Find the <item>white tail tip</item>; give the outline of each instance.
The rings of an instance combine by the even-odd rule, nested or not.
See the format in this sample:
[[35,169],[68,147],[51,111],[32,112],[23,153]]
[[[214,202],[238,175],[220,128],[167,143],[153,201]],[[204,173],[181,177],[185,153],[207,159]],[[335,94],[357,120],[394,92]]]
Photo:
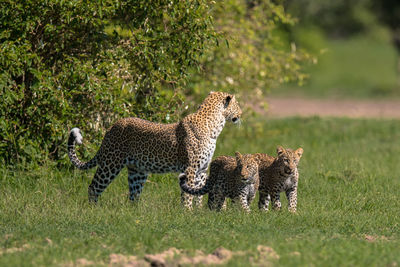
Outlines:
[[79,128],[73,128],[71,131],[71,135],[72,133],[75,139],[75,142],[80,145],[81,143],[82,145],[83,138],[81,134],[81,132]]

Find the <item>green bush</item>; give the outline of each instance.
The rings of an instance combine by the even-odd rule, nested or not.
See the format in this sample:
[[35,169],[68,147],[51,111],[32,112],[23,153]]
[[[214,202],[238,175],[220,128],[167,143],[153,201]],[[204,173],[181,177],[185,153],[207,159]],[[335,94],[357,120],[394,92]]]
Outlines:
[[82,128],[84,133],[96,139],[117,117],[130,115],[158,121],[167,121],[178,114],[177,109],[182,100],[181,88],[186,77],[188,67],[195,64],[210,39],[216,38],[211,26],[208,1],[203,0],[191,1],[113,1],[109,0],[97,1],[60,1],[56,0],[42,1],[19,1],[5,0],[0,4],[0,91],[2,98],[0,105],[0,159],[7,164],[25,161],[40,161],[50,157],[56,159],[65,158],[64,148],[69,129],[74,126]]

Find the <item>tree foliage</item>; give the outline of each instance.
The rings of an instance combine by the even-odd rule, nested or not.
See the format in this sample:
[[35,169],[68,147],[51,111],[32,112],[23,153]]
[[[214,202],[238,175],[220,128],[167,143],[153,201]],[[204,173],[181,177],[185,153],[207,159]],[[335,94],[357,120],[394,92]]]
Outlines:
[[182,98],[181,88],[187,74],[187,68],[195,64],[205,48],[208,40],[215,37],[211,25],[208,2],[203,0],[189,1],[158,1],[154,0],[128,1],[80,1],[76,0],[68,1],[53,0],[41,1],[30,0],[22,1],[2,0],[0,6],[0,90],[2,98],[0,105],[0,156],[7,164],[21,160],[44,159],[50,156],[57,159],[66,153],[61,153],[69,127],[80,126],[85,133],[93,137],[102,134],[102,130],[118,117],[130,115],[160,121],[167,121],[177,114],[176,110]]
[[66,162],[65,144],[69,129],[76,126],[81,128],[90,139],[100,141],[105,129],[120,116],[137,116],[148,120],[168,122],[181,114],[185,94],[201,95],[213,90],[243,91],[250,94],[262,92],[276,83],[294,80],[301,82],[305,76],[300,70],[301,63],[311,57],[297,49],[295,43],[289,44],[280,38],[285,27],[289,27],[296,21],[279,5],[267,0],[238,0],[220,1],[198,0],[185,1],[169,0],[97,0],[93,1],[63,0],[0,0],[0,92],[2,100],[0,104],[0,161],[7,164],[24,161],[39,162],[50,157],[61,162]]
[[247,102],[257,101],[253,98],[258,99],[271,88],[285,82],[295,82],[302,84],[307,77],[302,71],[302,64],[313,62],[314,57],[297,47],[296,43],[288,41],[286,29],[291,27],[296,23],[296,19],[284,11],[283,6],[268,0],[228,0],[216,3],[213,10],[214,25],[217,32],[226,39],[221,39],[220,44],[208,50],[201,62],[201,71],[192,76],[191,84],[192,90],[196,93],[200,93],[203,88],[219,88],[223,90],[233,91],[246,96]]

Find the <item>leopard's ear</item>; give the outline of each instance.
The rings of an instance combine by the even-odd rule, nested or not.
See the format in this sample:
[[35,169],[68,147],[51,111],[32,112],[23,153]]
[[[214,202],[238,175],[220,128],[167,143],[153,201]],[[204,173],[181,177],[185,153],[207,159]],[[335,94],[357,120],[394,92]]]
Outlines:
[[233,96],[232,95],[228,95],[224,100],[224,108],[227,108],[228,107],[230,103],[233,98]]
[[300,159],[303,153],[303,149],[302,148],[298,148],[295,152],[296,156],[297,155]]
[[285,150],[282,146],[278,146],[277,148],[277,152],[278,156],[281,156],[285,151]]
[[235,154],[236,160],[239,161],[242,159],[242,156],[240,152],[236,151]]

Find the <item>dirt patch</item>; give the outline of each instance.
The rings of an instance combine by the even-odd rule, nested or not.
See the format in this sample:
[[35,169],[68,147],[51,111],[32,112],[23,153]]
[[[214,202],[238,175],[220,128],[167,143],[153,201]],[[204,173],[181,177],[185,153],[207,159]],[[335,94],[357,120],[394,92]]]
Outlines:
[[384,241],[388,241],[389,239],[385,236],[381,236],[371,235],[365,234],[364,237],[364,239],[368,242]]
[[23,246],[19,247],[8,248],[0,250],[0,255],[5,254],[13,253],[18,252],[20,252],[30,248],[30,245],[28,244],[24,244]]
[[142,259],[139,259],[135,256],[126,256],[122,254],[111,254],[109,258],[110,258],[109,263],[110,266],[115,266],[134,267],[145,267],[149,266],[149,263]]
[[173,247],[161,253],[157,254],[147,254],[144,259],[152,265],[150,266],[167,266],[167,263],[171,263],[174,261],[174,257],[181,254],[181,250],[176,249],[176,248]]
[[222,264],[227,262],[235,255],[243,255],[244,252],[233,252],[222,247],[217,249],[211,254],[206,254],[200,250],[196,250],[193,256],[188,255],[181,250],[175,248],[171,248],[161,253],[152,255],[152,254],[145,255],[145,260],[152,266],[169,266],[192,265],[215,265]]
[[76,262],[76,266],[88,266],[96,264],[92,261],[88,260],[84,258],[80,258],[82,259],[78,259]]
[[79,259],[73,263],[66,264],[63,266],[82,266],[99,265],[112,266],[135,267],[144,267],[155,266],[164,267],[180,266],[215,265],[226,264],[236,256],[243,256],[248,255],[250,264],[258,266],[271,266],[274,260],[278,260],[280,257],[273,248],[261,245],[257,247],[257,252],[247,251],[231,251],[222,247],[216,249],[213,253],[207,254],[200,250],[197,250],[193,253],[192,253],[172,247],[163,252],[155,254],[146,254],[143,259],[133,255],[114,254],[110,254],[108,262],[95,262],[85,259]]
[[228,262],[233,256],[238,255],[244,255],[244,252],[241,251],[233,252],[222,247],[216,249],[212,254],[208,254],[204,255],[205,254],[201,251],[196,251],[196,255],[192,257],[186,256],[182,257],[180,261],[180,264],[189,265],[213,265],[222,264]]
[[257,247],[258,255],[255,256],[257,257],[252,257],[251,256],[250,261],[253,266],[271,266],[273,265],[272,261],[274,260],[278,260],[280,257],[272,247],[265,246],[261,245],[260,245]]
[[400,101],[384,100],[336,100],[322,99],[284,98],[269,98],[265,101],[268,103],[268,110],[266,111],[259,105],[254,107],[256,112],[271,117],[282,117],[299,116],[306,117],[310,116],[333,117],[366,118],[385,118],[400,119]]

